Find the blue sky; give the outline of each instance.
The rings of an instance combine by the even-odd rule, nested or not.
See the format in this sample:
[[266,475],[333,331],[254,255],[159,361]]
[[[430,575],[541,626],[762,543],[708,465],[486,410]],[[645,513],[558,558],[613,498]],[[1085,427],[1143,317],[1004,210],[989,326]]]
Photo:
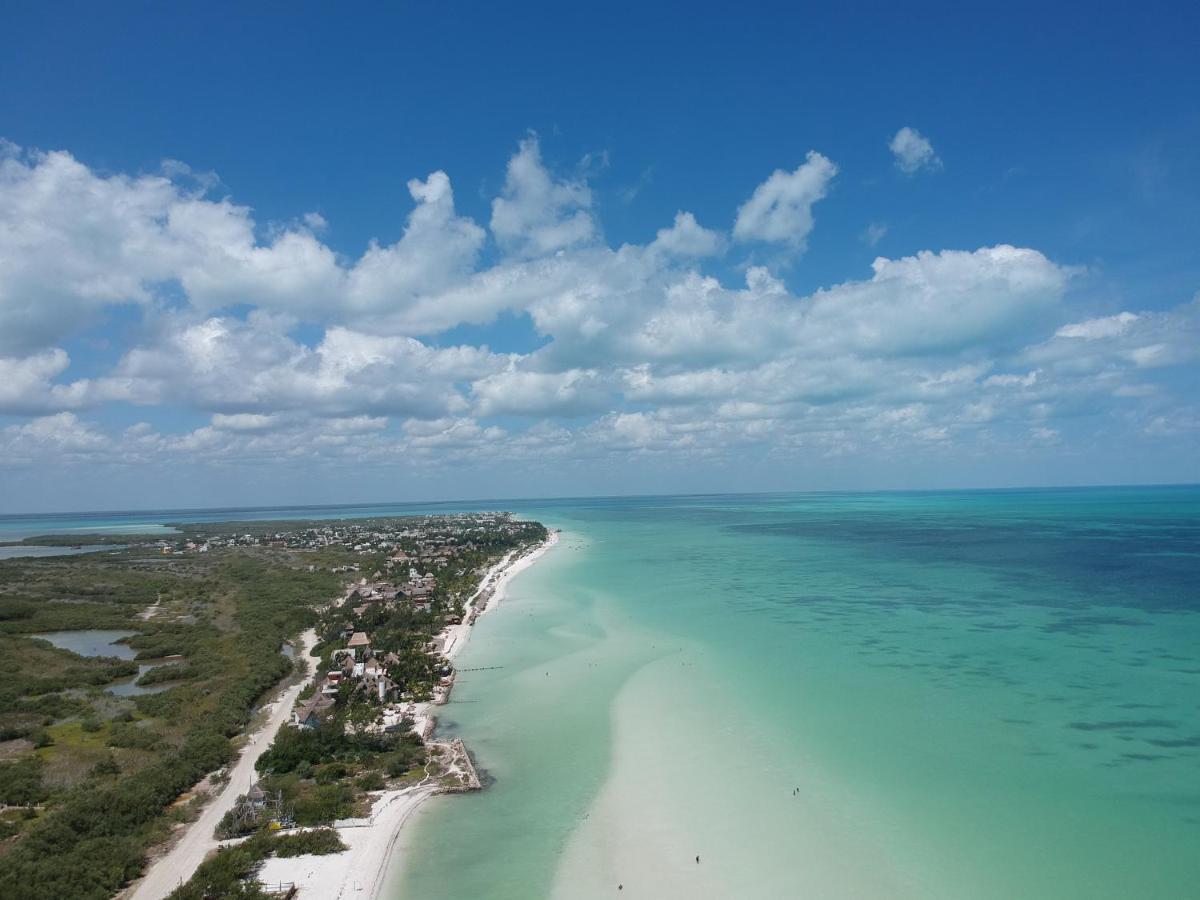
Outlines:
[[1197,480],[1200,109],[1193,6],[1144,4],[1098,16],[1090,7],[845,6],[813,11],[782,3],[697,9],[659,4],[394,5],[346,10],[323,5],[127,4],[101,11],[89,5],[9,4],[0,50],[0,511],[673,491],[923,487]]

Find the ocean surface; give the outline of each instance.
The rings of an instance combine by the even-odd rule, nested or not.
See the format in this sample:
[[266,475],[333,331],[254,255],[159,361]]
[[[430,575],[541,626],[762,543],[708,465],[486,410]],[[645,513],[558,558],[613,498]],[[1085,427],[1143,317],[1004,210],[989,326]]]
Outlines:
[[560,547],[515,580],[505,604],[481,620],[458,666],[501,669],[463,674],[443,717],[444,732],[462,735],[494,782],[483,794],[436,799],[403,839],[391,891],[395,897],[477,898],[712,897],[1178,898],[1196,896],[1200,879],[1200,489],[1132,489],[803,495],[579,501],[520,510],[565,531]]
[[[461,675],[442,717],[442,733],[463,736],[492,783],[483,793],[434,799],[402,833],[390,886],[391,896],[453,900],[617,897],[1176,898],[1196,896],[1200,868],[1200,487],[636,498],[297,510],[298,519],[502,507],[564,530],[560,545],[512,582],[505,602],[480,620],[458,663]],[[280,510],[194,512],[208,520],[285,517]],[[119,516],[77,527],[117,527],[188,519],[154,514],[130,522]],[[10,530],[57,531],[27,518]]]

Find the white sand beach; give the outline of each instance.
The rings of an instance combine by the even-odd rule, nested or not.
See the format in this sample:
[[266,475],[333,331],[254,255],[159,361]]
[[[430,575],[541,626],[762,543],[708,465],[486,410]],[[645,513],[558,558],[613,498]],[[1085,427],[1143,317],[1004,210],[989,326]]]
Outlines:
[[269,889],[289,884],[297,885],[300,896],[325,900],[337,900],[344,897],[373,898],[380,896],[388,860],[399,837],[402,826],[425,800],[437,791],[432,785],[419,785],[405,790],[385,792],[375,802],[370,819],[353,825],[341,825],[336,829],[348,849],[341,853],[319,856],[307,855],[285,859],[269,858],[258,873],[258,881]]
[[[294,883],[300,897],[327,900],[353,896],[359,900],[375,900],[381,896],[391,857],[395,853],[402,828],[423,803],[438,792],[435,785],[424,783],[401,790],[381,792],[375,801],[370,819],[338,824],[336,830],[349,849],[345,852],[320,856],[306,855],[288,859],[269,859],[258,874],[259,882],[269,887]],[[492,609],[501,602],[512,578],[532,565],[559,541],[558,532],[551,532],[547,540],[522,556],[507,555],[487,571],[475,593],[466,601],[463,624],[451,626],[451,636],[442,654],[451,660],[467,643],[471,630],[467,614],[481,604],[480,613]],[[433,716],[431,704],[420,704],[417,719]]]
[[486,573],[475,593],[464,604],[464,618],[462,624],[449,626],[446,631],[447,636],[442,655],[452,661],[466,644],[471,632],[470,613],[482,614],[495,608],[504,598],[508,583],[518,574],[534,564],[545,553],[559,542],[559,532],[550,532],[547,540],[523,555],[515,557],[511,553],[506,555]]

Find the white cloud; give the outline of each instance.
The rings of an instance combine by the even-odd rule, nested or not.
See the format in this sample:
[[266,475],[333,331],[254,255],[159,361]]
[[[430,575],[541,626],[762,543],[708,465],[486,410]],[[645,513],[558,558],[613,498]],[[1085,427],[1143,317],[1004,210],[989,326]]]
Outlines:
[[[71,398],[63,396],[62,386],[51,384],[51,380],[65,371],[69,364],[69,357],[63,349],[55,348],[26,357],[0,357],[0,413],[33,413],[64,405],[71,405]],[[66,393],[79,393],[68,389]]]
[[[1168,369],[1195,364],[1200,352],[1200,304],[1096,318],[1074,308],[1067,289],[1075,272],[1033,249],[1006,245],[878,258],[862,276],[800,294],[745,252],[729,264],[742,283],[703,260],[740,249],[681,210],[646,246],[601,243],[586,183],[551,176],[532,137],[514,155],[491,222],[503,254],[480,269],[486,231],[456,212],[450,179],[441,171],[407,182],[413,205],[398,242],[371,243],[359,259],[341,258],[319,239],[328,226],[316,213],[279,227],[255,221],[250,208],[207,196],[216,182],[172,164],[168,176],[98,175],[65,154],[6,156],[0,184],[0,414],[37,417],[0,430],[5,461],[181,460],[263,465],[295,460],[434,467],[466,462],[621,459],[625,456],[706,459],[745,453],[846,455],[921,452],[1027,450],[1032,442],[1071,441],[1078,422],[1123,422],[1142,437],[1168,434],[1175,394]],[[739,210],[732,238],[802,248],[813,227],[812,204],[826,194],[837,167],[813,152],[797,171],[774,173]],[[71,357],[52,342],[120,302],[143,306],[133,341],[112,365],[87,359],[89,378],[74,377]],[[482,346],[438,346],[428,335],[465,323],[485,325],[505,310],[528,317],[545,344],[531,353],[495,353]],[[202,412],[209,423],[181,434],[160,433],[152,424],[111,432],[74,415],[113,401]],[[883,225],[863,236],[878,241]]]
[[655,254],[659,253],[677,257],[693,258],[717,255],[722,251],[724,242],[720,234],[700,226],[691,212],[677,212],[672,227],[658,230],[655,240],[648,246],[648,252]]
[[760,241],[787,244],[802,251],[814,224],[812,213],[812,205],[825,197],[830,183],[838,170],[834,163],[815,151],[809,151],[805,162],[792,172],[777,170],[764,182],[757,187],[750,198],[738,210],[734,228],[734,237],[740,241]]
[[591,193],[585,182],[554,179],[542,163],[538,138],[532,136],[520,142],[518,152],[509,160],[503,194],[494,200],[492,206],[491,228],[499,244],[511,253],[526,256],[540,256],[593,240],[597,235],[596,224],[590,213]]
[[130,399],[128,386],[119,379],[108,377],[100,379],[80,379],[60,384],[54,380],[67,371],[70,365],[69,355],[62,348],[53,348],[24,357],[0,357],[0,414],[31,415],[88,408],[109,401]]
[[862,240],[871,247],[875,247],[888,233],[888,226],[883,223],[871,222],[863,233]]
[[244,320],[224,316],[197,320],[175,315],[162,319],[154,342],[132,349],[117,366],[113,378],[123,385],[131,400],[149,404],[180,402],[225,416],[213,424],[223,430],[264,426],[273,412],[295,410],[326,416],[381,414],[435,417],[466,408],[467,402],[455,385],[485,376],[505,365],[505,360],[477,347],[432,348],[412,338],[369,335],[339,327],[329,329],[320,343],[310,348],[286,336],[288,320],[257,313]]
[[1034,250],[1002,245],[973,251],[923,252],[896,260],[879,257],[873,264],[874,275],[868,282],[850,282],[814,295],[811,319],[822,326],[828,340],[882,353],[921,353],[954,351],[981,341],[1000,342],[1038,326],[1038,317],[1058,304],[1071,273]]
[[171,276],[172,262],[163,258],[161,237],[164,229],[161,217],[178,194],[167,179],[155,176],[98,178],[66,152],[33,156],[28,163],[12,151],[0,159],[0,354],[41,349],[71,331],[94,320],[99,311],[110,304],[147,302],[152,295],[147,283]]
[[476,402],[475,414],[482,417],[510,414],[532,416],[575,416],[608,408],[612,401],[596,371],[592,370],[571,369],[563,372],[544,372],[521,370],[514,364],[506,370],[483,378],[473,384],[472,389]]
[[453,311],[431,316],[415,309],[428,294],[446,291],[473,271],[486,234],[476,223],[455,215],[450,181],[442,171],[407,184],[415,205],[402,238],[390,247],[373,242],[361,259],[346,265],[315,234],[325,226],[318,214],[306,214],[300,223],[272,230],[268,241],[260,242],[250,208],[209,198],[185,182],[179,165],[168,169],[179,181],[161,175],[99,176],[65,152],[0,157],[0,354],[21,354],[39,350],[95,322],[104,308],[122,304],[152,305],[178,285],[191,305],[206,312],[243,304],[289,312],[313,321],[370,321],[411,333],[438,329]]
[[212,418],[212,427],[223,431],[246,432],[260,432],[273,430],[280,423],[280,416],[272,415],[245,413],[237,414],[215,414]]
[[1028,372],[1024,375],[1008,374],[999,374],[988,377],[984,383],[986,386],[1009,387],[1031,387],[1037,382],[1038,374],[1036,370]]
[[928,170],[935,170],[942,167],[942,162],[935,152],[931,142],[914,128],[906,126],[899,129],[888,144],[894,157],[896,167],[906,174],[912,175],[923,169]]
[[1200,357],[1200,297],[1168,311],[1134,313],[1126,312],[1111,316],[1085,320],[1060,327],[1050,339],[1030,347],[1025,352],[1026,358],[1033,363],[1050,365],[1061,371],[1084,373],[1124,370],[1131,367],[1156,368],[1195,363]]
[[[408,189],[417,206],[410,215],[405,233],[399,243],[383,248],[374,241],[349,274],[346,301],[354,314],[371,314],[383,318],[399,309],[410,309],[423,297],[441,292],[462,280],[473,271],[486,235],[483,229],[470,220],[456,215],[450,179],[445,173],[437,170],[424,181],[413,179],[408,182]],[[419,318],[414,327],[421,329]]]
[[26,423],[0,428],[0,465],[19,466],[54,460],[71,462],[83,460],[113,450],[113,444],[109,438],[81,420],[72,412],[63,412],[52,415],[36,418]]
[[1123,312],[1117,315],[1101,318],[1092,319],[1077,323],[1062,326],[1055,333],[1057,337],[1093,340],[1118,336],[1128,330],[1129,326],[1138,319],[1137,315],[1127,312]]

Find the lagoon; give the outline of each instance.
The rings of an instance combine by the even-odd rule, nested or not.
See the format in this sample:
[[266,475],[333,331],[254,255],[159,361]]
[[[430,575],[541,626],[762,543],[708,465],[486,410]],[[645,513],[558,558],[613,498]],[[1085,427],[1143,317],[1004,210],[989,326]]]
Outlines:
[[[63,631],[29,635],[47,641],[55,646],[83,656],[108,656],[126,660],[134,660],[137,652],[127,644],[118,642],[139,633],[134,631],[93,629],[87,630]],[[116,696],[126,697],[159,692],[173,686],[169,681],[147,686],[136,685],[137,679],[149,671],[163,664],[162,662],[140,662],[137,675],[111,682],[105,689]]]
[[135,636],[139,632],[126,630],[91,629],[53,632],[29,635],[30,637],[42,639],[61,649],[68,650],[82,656],[94,657],[103,656],[115,657],[124,660],[133,660],[136,656],[136,651],[126,643],[117,643],[123,639]]

